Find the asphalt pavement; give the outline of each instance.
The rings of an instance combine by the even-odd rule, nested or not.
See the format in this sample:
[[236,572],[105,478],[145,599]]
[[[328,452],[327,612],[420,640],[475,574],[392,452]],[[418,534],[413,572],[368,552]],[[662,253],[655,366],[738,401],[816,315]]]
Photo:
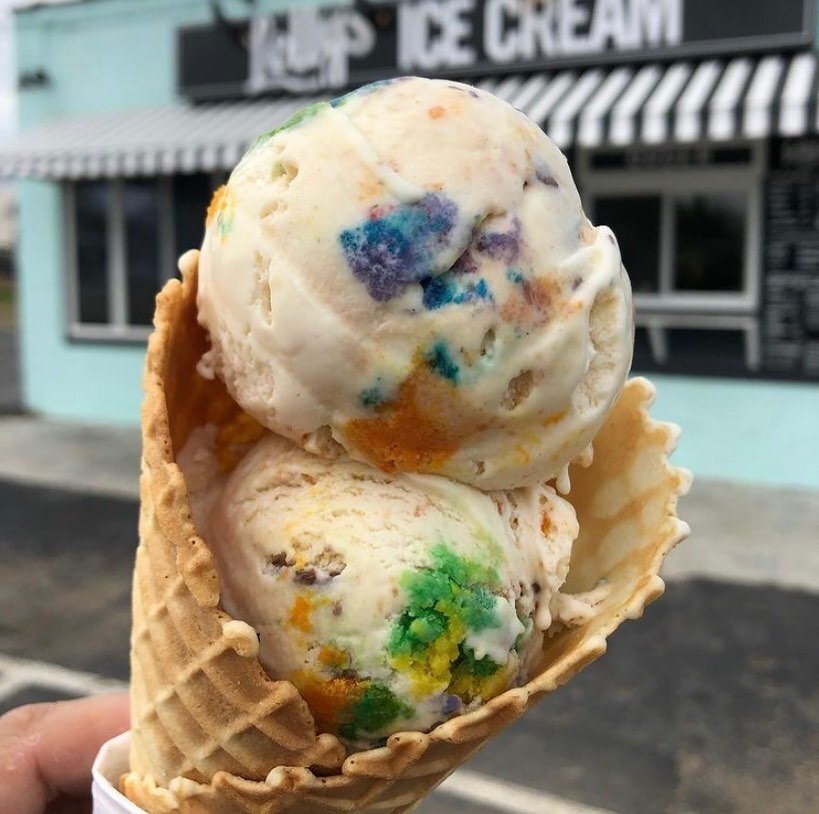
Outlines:
[[0,653],[13,657],[32,659],[126,680],[128,673],[128,640],[130,628],[130,582],[137,536],[137,501],[91,495],[0,480]]

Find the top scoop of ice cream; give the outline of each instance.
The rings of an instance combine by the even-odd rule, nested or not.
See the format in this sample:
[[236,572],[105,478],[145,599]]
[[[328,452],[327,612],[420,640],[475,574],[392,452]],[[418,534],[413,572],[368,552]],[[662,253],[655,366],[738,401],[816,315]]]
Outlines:
[[390,475],[345,458],[330,462],[308,454],[290,441],[270,434],[258,441],[227,480],[220,479],[206,429],[197,431],[180,457],[189,485],[196,520],[217,560],[222,605],[233,617],[253,625],[260,638],[260,659],[272,676],[292,680],[310,706],[320,729],[354,740],[372,740],[399,730],[426,729],[470,706],[486,701],[527,676],[527,655],[537,650],[567,573],[571,546],[578,531],[574,510],[548,486],[491,494],[437,476],[410,474]]
[[312,105],[252,146],[212,203],[200,263],[198,312],[213,345],[199,369],[219,374],[238,403],[264,425],[323,455],[343,447],[354,458],[387,470],[435,473],[486,489],[511,488],[547,480],[588,446],[621,388],[630,364],[633,327],[630,288],[612,232],[588,223],[565,158],[530,119],[491,94],[454,82],[410,78],[370,85],[332,102]]

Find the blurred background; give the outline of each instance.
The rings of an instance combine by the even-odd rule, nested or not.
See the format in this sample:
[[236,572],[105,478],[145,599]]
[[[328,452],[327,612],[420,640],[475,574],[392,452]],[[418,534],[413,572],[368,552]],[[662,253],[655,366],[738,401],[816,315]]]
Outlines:
[[497,740],[421,809],[426,814],[455,810],[565,814],[801,814],[819,810],[819,303],[819,80],[816,0],[417,0],[337,4],[255,0],[0,0],[0,711],[28,701],[73,697],[114,687],[127,680],[130,575],[136,538],[140,378],[155,293],[175,272],[175,257],[201,240],[206,202],[255,136],[281,123],[300,106],[369,80],[406,73],[460,78],[493,91],[530,115],[567,153],[592,220],[614,227],[633,283],[637,308],[635,372],[650,374],[660,390],[654,414],[685,427],[675,459],[698,476],[680,511],[694,533],[667,561],[667,594],[639,624],[628,623],[610,641],[610,652]]

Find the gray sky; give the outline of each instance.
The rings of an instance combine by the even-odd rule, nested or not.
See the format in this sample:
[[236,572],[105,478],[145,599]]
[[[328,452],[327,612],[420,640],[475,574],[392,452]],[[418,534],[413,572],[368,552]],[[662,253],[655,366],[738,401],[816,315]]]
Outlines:
[[14,130],[16,108],[14,90],[14,75],[13,66],[14,62],[11,11],[12,0],[0,0],[0,141],[5,140]]

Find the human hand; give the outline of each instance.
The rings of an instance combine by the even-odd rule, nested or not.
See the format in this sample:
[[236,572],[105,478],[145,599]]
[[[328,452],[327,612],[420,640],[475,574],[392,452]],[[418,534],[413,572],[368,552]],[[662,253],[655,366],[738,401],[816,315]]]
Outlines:
[[0,717],[0,814],[88,814],[90,809],[91,766],[102,744],[129,727],[129,712],[127,692],[54,703],[28,705],[14,709]]

